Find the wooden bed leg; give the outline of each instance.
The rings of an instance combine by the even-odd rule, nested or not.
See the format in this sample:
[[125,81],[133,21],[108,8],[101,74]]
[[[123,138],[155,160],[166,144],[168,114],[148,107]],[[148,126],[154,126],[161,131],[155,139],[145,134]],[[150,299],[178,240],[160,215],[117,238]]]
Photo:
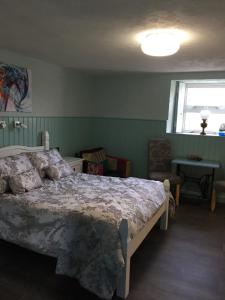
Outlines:
[[169,206],[170,190],[170,184],[169,180],[164,180],[164,182],[163,182],[166,195],[166,201],[165,205],[166,205],[165,211],[161,217],[160,220],[160,228],[163,230],[167,230],[168,226],[168,222]]
[[167,199],[166,204],[166,209],[162,216],[161,215],[160,222],[160,229],[163,230],[167,230],[168,226],[168,220],[169,206],[169,202]]
[[128,251],[128,234],[129,236],[128,227],[128,221],[125,219],[124,218],[121,222],[119,229],[121,239],[121,243],[122,247],[124,260],[125,264],[123,269],[122,270],[120,279],[118,283],[117,290],[116,292],[118,297],[125,299],[128,296],[129,292],[130,272],[130,259]]
[[175,198],[176,202],[176,206],[179,206],[180,190],[180,184],[177,184],[176,187],[176,193]]

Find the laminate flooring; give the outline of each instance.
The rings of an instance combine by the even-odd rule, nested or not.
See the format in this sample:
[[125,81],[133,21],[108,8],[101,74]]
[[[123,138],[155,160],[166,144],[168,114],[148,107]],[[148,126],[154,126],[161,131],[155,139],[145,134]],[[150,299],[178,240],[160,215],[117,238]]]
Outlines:
[[[217,206],[215,213],[211,213],[205,204],[182,203],[177,210],[175,218],[170,221],[168,232],[160,231],[158,227],[154,228],[131,259],[131,276],[130,293],[127,300],[225,300],[225,206]],[[0,240],[0,300],[79,300],[84,299],[95,300],[100,299],[82,288],[76,280],[63,276],[55,275],[54,271],[56,263],[55,259],[35,253]],[[113,300],[118,299],[114,295]]]

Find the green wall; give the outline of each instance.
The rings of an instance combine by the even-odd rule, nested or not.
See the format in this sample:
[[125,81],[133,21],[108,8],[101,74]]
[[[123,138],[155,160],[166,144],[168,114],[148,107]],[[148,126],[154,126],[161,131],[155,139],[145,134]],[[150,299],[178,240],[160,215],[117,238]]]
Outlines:
[[[82,149],[97,146],[104,146],[109,154],[115,155],[127,158],[132,161],[132,175],[139,177],[147,177],[148,141],[153,138],[166,137],[171,140],[173,155],[175,157],[184,157],[188,154],[197,154],[201,156],[205,159],[221,161],[221,168],[217,173],[217,178],[225,178],[225,138],[219,137],[170,134],[165,134],[166,126],[166,121],[141,120],[129,119],[107,118],[64,117],[1,117],[1,120],[5,120],[7,124],[7,129],[0,129],[0,146],[20,144],[32,146],[41,144],[41,132],[48,129],[50,136],[50,147],[59,146],[63,155],[73,155]],[[13,120],[18,120],[27,125],[28,129],[17,129],[13,128]]]
[[176,157],[184,157],[189,154],[199,154],[202,158],[210,160],[217,160],[221,162],[221,169],[216,173],[217,178],[225,178],[225,172],[224,168],[225,164],[225,138],[219,137],[170,134],[166,134],[166,121],[139,120],[129,119],[105,118],[93,118],[92,123],[93,141],[95,146],[104,146],[110,154],[126,157],[132,161],[132,175],[139,177],[147,177],[148,140],[155,138],[166,137],[171,140],[173,156]]
[[[41,145],[41,132],[47,130],[50,135],[50,147],[59,147],[63,155],[73,155],[81,149],[85,148],[90,146],[91,118],[71,117],[5,117],[1,116],[1,120],[5,121],[8,126],[4,129],[0,129],[0,147],[19,144],[31,146]],[[18,120],[27,125],[29,127],[26,129],[18,129],[13,127],[13,120]]]

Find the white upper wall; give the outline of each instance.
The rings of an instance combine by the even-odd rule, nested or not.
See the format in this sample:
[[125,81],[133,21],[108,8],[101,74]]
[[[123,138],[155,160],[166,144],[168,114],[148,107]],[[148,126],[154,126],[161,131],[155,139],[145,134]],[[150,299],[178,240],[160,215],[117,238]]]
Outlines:
[[[189,73],[167,73],[161,74],[155,73],[111,73],[90,75],[73,69],[65,68],[32,58],[4,50],[0,50],[0,61],[6,63],[29,68],[32,70],[32,96],[33,108],[32,113],[16,113],[17,116],[74,116],[81,117],[85,116],[139,119],[162,120],[167,120],[168,114],[170,87],[171,80],[178,79],[211,78],[225,78],[225,72]],[[15,112],[11,113],[0,112],[0,115],[15,115]]]
[[[91,77],[84,73],[78,72],[71,69],[68,69],[44,62],[40,60],[28,57],[4,50],[0,50],[0,61],[4,63],[13,64],[31,69],[32,73],[32,113],[16,113],[19,116],[23,115],[28,116],[87,116],[91,115],[92,106],[91,91]],[[1,115],[15,115],[15,113],[6,113],[0,112]]]
[[96,75],[94,78],[94,106],[93,115],[96,117],[107,117],[139,119],[164,120],[167,120],[168,116],[170,89],[171,80],[178,79],[223,78],[225,78],[225,72],[206,72],[202,73],[184,73],[146,74],[112,74]]
[[94,115],[104,117],[132,118],[137,119],[164,119],[168,109],[165,104],[165,100],[168,96],[170,85],[164,78],[159,78],[156,76],[137,74],[130,75],[106,75],[96,76],[94,81],[95,91],[95,108]]

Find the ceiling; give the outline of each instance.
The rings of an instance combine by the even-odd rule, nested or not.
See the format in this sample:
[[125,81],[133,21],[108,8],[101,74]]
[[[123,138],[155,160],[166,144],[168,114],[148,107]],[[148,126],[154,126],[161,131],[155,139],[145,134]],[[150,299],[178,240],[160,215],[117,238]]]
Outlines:
[[[97,0],[47,0],[43,1],[37,0],[0,0],[0,47],[67,67],[90,70],[134,71],[143,72],[217,71],[225,69],[225,0]],[[189,37],[187,41],[181,45],[180,51],[173,56],[157,58],[144,55],[141,51],[137,37],[140,32],[154,28],[165,28],[167,27],[180,29],[186,31]]]

